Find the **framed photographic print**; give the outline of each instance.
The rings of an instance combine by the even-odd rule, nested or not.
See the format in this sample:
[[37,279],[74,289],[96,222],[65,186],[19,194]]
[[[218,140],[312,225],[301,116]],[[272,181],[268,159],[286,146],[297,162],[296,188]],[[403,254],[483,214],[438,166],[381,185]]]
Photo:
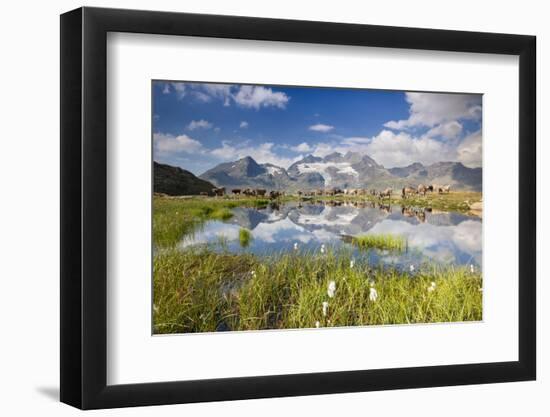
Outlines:
[[128,10],[82,8],[61,15],[61,401],[85,409],[531,380],[536,376],[535,38],[529,36]]

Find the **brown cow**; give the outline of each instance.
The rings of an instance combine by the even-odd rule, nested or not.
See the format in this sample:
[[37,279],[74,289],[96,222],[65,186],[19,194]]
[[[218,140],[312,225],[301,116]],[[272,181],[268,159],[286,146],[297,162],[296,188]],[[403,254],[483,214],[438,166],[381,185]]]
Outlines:
[[235,195],[240,195],[241,193],[241,189],[235,189],[237,188],[233,189],[232,188],[232,193]]
[[391,198],[392,192],[393,192],[392,188],[387,188],[385,189],[379,193],[379,197],[381,198],[388,197],[390,200]]
[[265,195],[266,193],[266,189],[256,189],[255,191],[255,195],[260,197]]
[[422,184],[419,184],[417,188],[417,193],[422,195],[425,196],[427,191],[428,191],[428,187],[427,187]]
[[213,192],[214,196],[221,196],[223,197],[225,193],[225,188],[223,187],[217,187],[212,189],[212,194]]
[[405,199],[409,196],[412,195],[416,194],[417,192],[414,188],[407,186],[402,189],[402,198]]
[[278,191],[272,190],[271,192],[270,190],[269,197],[271,199],[276,199],[280,197],[281,195],[282,194]]

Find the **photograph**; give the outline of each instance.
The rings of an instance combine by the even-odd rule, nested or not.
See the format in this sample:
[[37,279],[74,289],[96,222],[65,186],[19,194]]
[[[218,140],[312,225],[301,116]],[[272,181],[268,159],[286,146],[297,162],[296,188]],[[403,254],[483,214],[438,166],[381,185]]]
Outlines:
[[482,321],[483,317],[482,242],[482,94],[449,93],[153,80],[152,89],[153,205],[152,211],[153,257],[153,334],[157,334],[415,324]]

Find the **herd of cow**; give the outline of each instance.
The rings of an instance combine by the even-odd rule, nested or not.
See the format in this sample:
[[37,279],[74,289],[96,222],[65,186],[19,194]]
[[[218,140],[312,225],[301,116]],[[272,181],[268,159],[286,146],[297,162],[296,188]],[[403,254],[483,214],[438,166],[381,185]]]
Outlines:
[[[266,189],[255,189],[247,188],[245,189],[235,188],[231,190],[231,195],[238,196],[242,195],[252,197],[268,197],[271,199],[276,199],[281,197],[285,195],[285,192],[277,191],[273,190],[268,193]],[[212,189],[212,194],[215,196],[224,196],[226,193],[226,187],[217,187]],[[200,195],[206,196],[210,193],[205,192],[201,192]]]
[[429,192],[438,192],[439,194],[450,193],[450,185],[439,186],[437,185],[425,185],[421,184],[416,188],[407,186],[402,189],[402,198],[407,198],[413,195],[421,194],[425,196]]
[[[349,189],[331,188],[329,189],[321,189],[305,191],[298,190],[296,194],[300,197],[331,196],[341,195],[358,196],[364,196],[369,195],[383,199],[386,198],[391,199],[393,188],[386,188],[380,191],[373,189]],[[450,192],[450,185],[441,186],[435,185],[425,185],[421,184],[416,188],[407,186],[401,189],[401,197],[405,199],[415,195],[425,195],[431,192],[437,192],[441,194]],[[268,197],[271,199],[276,199],[285,196],[285,192],[273,190],[268,192],[266,189],[257,189],[247,188],[243,189],[237,188],[231,189],[231,194],[235,196],[242,195],[252,197]],[[201,191],[200,195],[206,196],[210,195],[221,196],[228,194],[225,187],[217,187],[212,189],[211,193]]]

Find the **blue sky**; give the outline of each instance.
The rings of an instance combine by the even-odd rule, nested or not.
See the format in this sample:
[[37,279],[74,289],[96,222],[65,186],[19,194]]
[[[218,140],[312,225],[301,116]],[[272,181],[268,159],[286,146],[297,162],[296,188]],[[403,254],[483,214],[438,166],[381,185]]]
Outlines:
[[153,81],[153,148],[155,160],[184,168],[198,175],[220,163],[251,156],[260,163],[270,163],[285,167],[309,154],[323,156],[335,151],[342,152],[353,151],[367,154],[388,168],[416,162],[427,164],[447,160],[460,161],[469,166],[481,166],[481,95],[418,93],[376,90],[196,83]]

